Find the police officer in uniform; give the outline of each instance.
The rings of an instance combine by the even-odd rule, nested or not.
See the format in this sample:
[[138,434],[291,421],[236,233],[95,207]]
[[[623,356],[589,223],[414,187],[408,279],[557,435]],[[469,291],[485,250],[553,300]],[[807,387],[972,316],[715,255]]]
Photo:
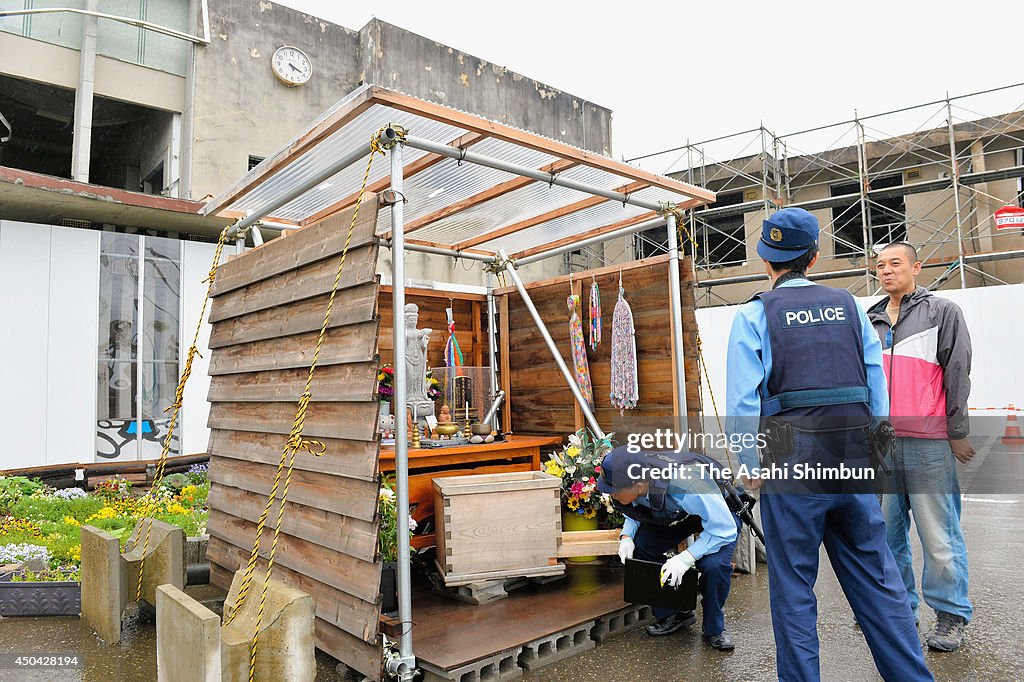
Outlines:
[[752,471],[772,464],[773,478],[752,477],[746,485],[754,490],[764,484],[761,510],[768,563],[770,598],[779,680],[820,680],[817,604],[813,589],[818,573],[819,548],[822,544],[865,636],[878,671],[885,680],[933,680],[925,664],[906,590],[886,541],[886,531],[878,502],[871,489],[843,483],[796,480],[800,464],[826,473],[844,464],[854,469],[867,465],[867,434],[874,415],[888,415],[888,402],[879,341],[869,321],[848,291],[812,284],[804,275],[817,261],[819,224],[813,215],[800,208],[785,208],[765,219],[757,248],[773,286],[741,307],[733,321],[728,348],[727,383],[727,413],[732,433],[750,433],[763,428],[767,418],[789,438],[771,439],[777,451],[768,453],[772,462],[758,462],[756,450],[748,449],[741,454],[742,463]]
[[[701,455],[687,452],[631,452],[625,447],[619,447],[608,453],[602,462],[597,487],[600,492],[612,495],[618,509],[627,517],[620,538],[619,558],[624,562],[630,558],[663,562],[661,573],[664,584],[678,586],[686,572],[695,567],[699,572],[698,582],[701,595],[703,640],[719,652],[734,650],[733,636],[725,629],[724,604],[731,588],[732,558],[737,538],[738,520],[732,513],[707,466],[714,461]],[[664,636],[695,623],[695,612],[653,607],[657,621],[645,629],[649,636]],[[666,558],[666,553],[674,550],[688,537],[699,532],[701,537],[683,551]]]

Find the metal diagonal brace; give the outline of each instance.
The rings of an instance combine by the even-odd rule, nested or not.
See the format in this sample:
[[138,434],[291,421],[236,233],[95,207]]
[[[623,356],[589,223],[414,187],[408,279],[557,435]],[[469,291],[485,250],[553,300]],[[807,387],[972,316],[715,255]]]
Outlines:
[[514,262],[510,260],[504,250],[499,249],[495,265],[497,271],[506,271],[510,276],[523,301],[531,315],[537,328],[543,337],[556,364],[583,413],[592,432],[599,438],[605,438],[605,433],[600,427],[592,411],[589,403],[583,395],[574,377],[570,372],[518,274]]

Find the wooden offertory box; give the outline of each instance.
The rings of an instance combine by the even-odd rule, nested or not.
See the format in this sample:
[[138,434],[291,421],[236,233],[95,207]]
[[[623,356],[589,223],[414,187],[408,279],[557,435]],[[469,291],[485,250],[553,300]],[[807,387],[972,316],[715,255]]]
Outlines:
[[558,540],[561,532],[560,479],[540,471],[528,471],[433,479],[436,526],[437,565],[447,585],[461,585],[479,581],[517,576],[559,575],[565,566],[557,562]]

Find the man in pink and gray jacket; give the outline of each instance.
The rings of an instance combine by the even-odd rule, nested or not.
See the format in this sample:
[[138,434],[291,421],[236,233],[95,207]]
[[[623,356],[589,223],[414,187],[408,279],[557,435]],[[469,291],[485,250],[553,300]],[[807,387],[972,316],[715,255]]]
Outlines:
[[868,310],[868,315],[882,342],[884,367],[890,396],[890,417],[897,435],[892,477],[887,480],[882,505],[887,527],[887,539],[905,583],[916,620],[921,622],[909,538],[911,510],[923,548],[922,592],[925,602],[937,612],[937,624],[926,640],[931,650],[955,651],[960,645],[974,609],[968,597],[968,557],[960,523],[961,501],[956,462],[968,463],[976,453],[970,442],[967,403],[970,391],[971,341],[961,309],[953,302],[935,296],[915,283],[922,265],[913,246],[899,241],[887,246],[879,253],[875,272],[888,296]]

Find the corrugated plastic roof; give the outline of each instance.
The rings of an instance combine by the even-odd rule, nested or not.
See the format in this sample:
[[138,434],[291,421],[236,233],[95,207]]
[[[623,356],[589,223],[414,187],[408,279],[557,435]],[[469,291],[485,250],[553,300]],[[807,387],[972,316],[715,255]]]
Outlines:
[[[559,176],[605,190],[628,192],[630,196],[686,208],[715,200],[712,192],[641,170],[545,137],[371,85],[364,85],[349,94],[281,149],[239,180],[233,187],[209,202],[203,211],[232,217],[256,215],[265,220],[304,225],[314,223],[348,207],[362,182],[366,158],[346,167],[302,194],[290,197],[297,187],[328,171],[336,160],[368,144],[374,132],[394,123],[403,127],[410,136],[532,169],[544,169],[554,163]],[[650,210],[480,165],[439,156],[406,146],[403,155],[406,234],[409,241],[459,249],[469,248],[494,253],[500,248],[512,254],[596,230]],[[390,161],[377,157],[370,175],[369,187],[383,190],[389,185]],[[265,216],[265,208],[287,198],[288,202]],[[390,233],[390,221],[381,230]]]

